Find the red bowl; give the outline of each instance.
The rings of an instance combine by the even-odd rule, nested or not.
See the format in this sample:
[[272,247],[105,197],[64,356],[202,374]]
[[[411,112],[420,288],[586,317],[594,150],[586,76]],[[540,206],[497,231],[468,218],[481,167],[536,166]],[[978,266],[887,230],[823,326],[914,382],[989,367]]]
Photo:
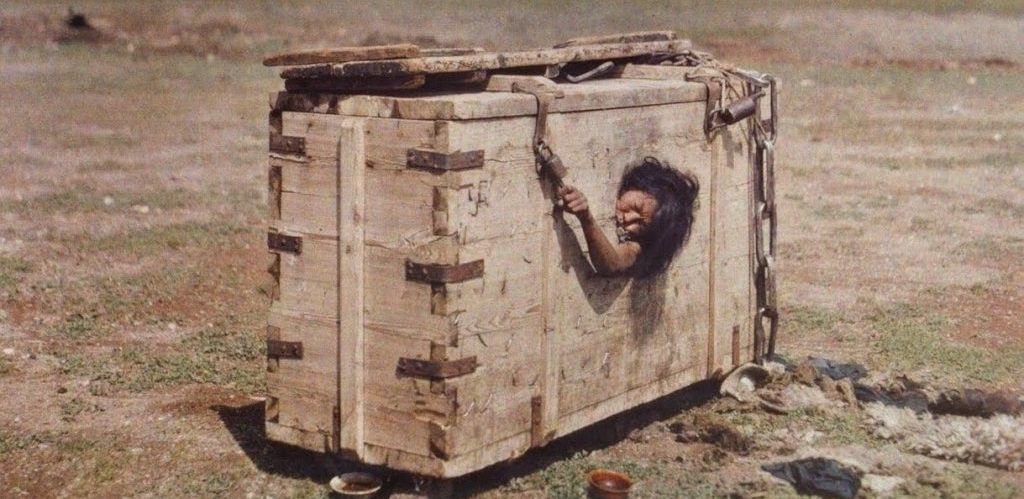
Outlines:
[[596,469],[587,474],[587,480],[590,487],[590,491],[591,497],[602,499],[623,499],[628,497],[632,482],[628,476],[622,473],[610,470],[602,469]]

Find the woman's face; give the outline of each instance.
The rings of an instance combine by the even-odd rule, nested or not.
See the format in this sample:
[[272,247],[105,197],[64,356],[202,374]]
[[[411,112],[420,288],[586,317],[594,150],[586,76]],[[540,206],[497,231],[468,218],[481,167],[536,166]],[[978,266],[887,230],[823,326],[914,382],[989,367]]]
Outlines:
[[658,206],[657,200],[647,192],[636,190],[630,190],[625,192],[617,199],[615,207],[617,224],[631,236],[638,236],[643,233],[651,222]]

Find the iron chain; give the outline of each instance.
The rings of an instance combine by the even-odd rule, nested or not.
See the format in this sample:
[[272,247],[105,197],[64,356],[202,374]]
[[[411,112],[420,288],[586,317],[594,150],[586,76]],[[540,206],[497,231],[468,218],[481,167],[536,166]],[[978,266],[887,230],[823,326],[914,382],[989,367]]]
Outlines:
[[765,74],[769,87],[769,100],[770,118],[763,119],[759,105],[754,118],[756,123],[751,129],[755,146],[753,172],[755,203],[754,218],[756,310],[754,321],[755,349],[755,361],[760,363],[774,355],[779,319],[776,290],[776,274],[775,269],[778,213],[775,202],[775,190],[774,165],[778,118],[776,80]]

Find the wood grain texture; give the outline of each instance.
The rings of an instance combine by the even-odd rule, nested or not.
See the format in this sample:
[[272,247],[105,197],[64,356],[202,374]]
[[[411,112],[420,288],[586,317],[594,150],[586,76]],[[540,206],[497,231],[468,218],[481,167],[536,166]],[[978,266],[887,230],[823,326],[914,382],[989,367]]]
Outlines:
[[339,447],[358,457],[363,454],[365,397],[364,392],[364,309],[365,193],[365,137],[363,121],[355,119],[342,122],[338,128],[337,223],[339,237],[337,254],[339,338],[337,353],[338,377],[337,383],[339,414]]
[[416,57],[420,56],[420,50],[418,46],[410,44],[394,44],[392,45],[344,47],[301,50],[283,53],[268,57],[263,60],[263,65],[268,67],[331,63],[342,63],[352,61],[364,61]]
[[[277,109],[311,113],[324,113],[383,118],[397,118],[409,120],[469,120],[515,116],[532,116],[536,114],[536,100],[532,95],[500,92],[473,92],[439,95],[435,92],[411,93],[402,96],[366,95],[303,94],[279,93],[271,94],[272,105]],[[678,80],[636,79],[613,79],[589,80],[578,84],[559,84],[558,88],[564,92],[564,97],[551,102],[550,112],[557,113],[601,109],[625,108],[673,103],[704,102],[707,90],[702,84]]]
[[316,64],[285,69],[280,75],[284,78],[334,78],[420,74],[447,73],[548,65],[572,62],[628,58],[646,54],[673,52],[679,52],[690,48],[691,44],[687,39],[662,41],[627,43],[610,43],[594,45],[582,45],[561,48],[502,52],[498,53],[488,52],[461,55],[370,61],[359,61],[336,64]]

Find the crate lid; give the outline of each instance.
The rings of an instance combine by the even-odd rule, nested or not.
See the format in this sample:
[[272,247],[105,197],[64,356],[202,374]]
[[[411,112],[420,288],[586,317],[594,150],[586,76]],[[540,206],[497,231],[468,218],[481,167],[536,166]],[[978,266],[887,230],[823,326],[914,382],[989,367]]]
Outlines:
[[[537,110],[537,100],[529,94],[478,90],[447,92],[412,91],[397,95],[389,95],[273,92],[270,97],[271,107],[276,110],[349,115],[354,116],[427,120],[462,120],[535,115]],[[617,77],[582,82],[556,84],[565,96],[552,101],[549,112],[556,113],[623,108],[690,102],[705,102],[706,90],[703,84],[687,81],[683,78],[690,68],[676,67],[647,67],[658,71],[660,77],[671,79],[648,79],[638,70],[631,71],[627,66]]]

